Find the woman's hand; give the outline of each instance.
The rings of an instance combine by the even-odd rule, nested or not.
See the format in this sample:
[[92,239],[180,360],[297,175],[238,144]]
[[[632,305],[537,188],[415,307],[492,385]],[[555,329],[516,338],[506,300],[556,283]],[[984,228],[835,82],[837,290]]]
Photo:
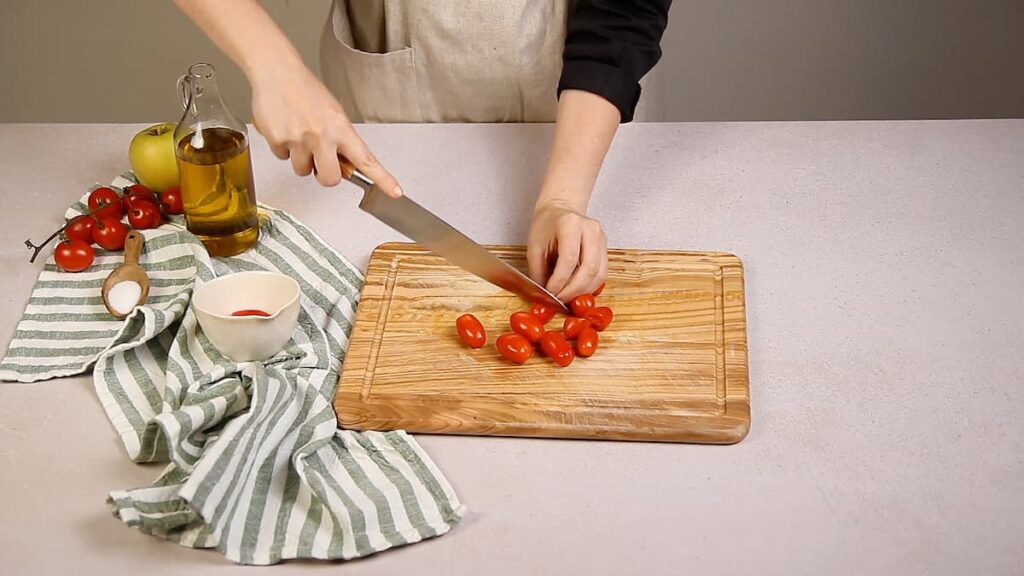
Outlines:
[[338,101],[319,80],[304,65],[287,71],[279,70],[277,74],[257,76],[252,83],[253,97],[252,104],[255,127],[268,141],[274,154],[282,159],[290,159],[295,173],[303,177],[314,172],[318,181],[325,186],[335,186],[343,179],[337,156],[342,155],[367,176],[385,193],[393,197],[401,196],[402,192],[395,178],[381,165],[355,130]]
[[563,301],[569,300],[581,294],[593,292],[603,283],[607,274],[607,239],[600,222],[585,215],[602,162],[619,124],[620,114],[616,107],[600,96],[579,90],[564,90],[559,100],[554,140],[542,188],[536,203],[527,243],[527,256],[530,275]]
[[305,65],[295,48],[257,0],[174,0],[180,9],[202,29],[244,72],[252,87],[253,97],[252,104],[255,126],[268,141],[274,154],[283,159],[290,158],[295,172],[303,176],[315,172],[319,182],[325,186],[335,186],[343,179],[337,155],[342,155],[367,176],[386,194],[398,198],[402,193],[397,181],[380,164],[356,132],[338,101]]
[[530,275],[563,301],[567,301],[581,294],[594,292],[605,280],[607,273],[607,239],[600,222],[573,208],[568,203],[557,200],[542,200],[536,205],[527,243],[527,257]]

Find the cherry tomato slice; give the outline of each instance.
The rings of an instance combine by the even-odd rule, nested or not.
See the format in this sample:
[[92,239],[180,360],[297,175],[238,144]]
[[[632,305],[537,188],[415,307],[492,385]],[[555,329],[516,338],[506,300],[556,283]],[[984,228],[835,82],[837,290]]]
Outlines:
[[583,294],[571,300],[569,304],[571,309],[575,316],[582,317],[586,317],[588,312],[594,308],[596,304],[594,296],[589,294]]
[[555,315],[556,311],[554,307],[544,303],[534,303],[530,312],[540,320],[542,324],[548,322]]
[[83,215],[74,217],[64,231],[65,237],[70,240],[78,240],[88,244],[92,244],[92,233],[96,220],[92,217]]
[[559,366],[564,367],[569,365],[576,356],[571,346],[559,332],[546,332],[540,341],[541,347],[547,356],[551,357]]
[[605,288],[605,283],[603,283],[593,292],[593,296],[597,297],[601,295],[601,294]]
[[584,329],[590,326],[590,321],[584,318],[571,317],[567,317],[563,324],[563,333],[566,339],[575,339],[580,333]]
[[520,334],[514,333],[505,333],[498,337],[496,341],[496,348],[501,355],[512,362],[519,364],[526,362],[532,355],[533,349],[528,340]]
[[475,349],[482,347],[486,342],[486,333],[480,321],[473,314],[464,314],[456,319],[456,328],[459,338],[468,346]]
[[93,216],[99,219],[107,217],[117,220],[121,219],[123,215],[123,210],[121,198],[113,189],[106,187],[101,187],[92,191],[88,198],[87,204],[89,209]]
[[268,317],[272,315],[265,311],[258,309],[241,309],[243,310],[238,310],[231,313],[231,316],[236,317],[256,316],[261,317]]
[[93,248],[86,242],[79,240],[66,240],[57,245],[54,255],[56,265],[66,272],[79,272],[86,269],[92,264],[95,254]]
[[593,328],[588,326],[580,332],[576,342],[576,353],[581,357],[591,357],[597,349],[599,341],[598,332]]
[[515,312],[510,316],[509,323],[513,331],[523,336],[532,343],[539,341],[545,332],[542,322],[530,312]]
[[603,331],[612,322],[613,316],[612,310],[608,307],[597,307],[588,313],[587,318],[593,327],[598,331]]
[[95,225],[93,229],[93,242],[108,250],[121,250],[124,246],[127,233],[127,227],[119,220],[110,217],[100,219]]

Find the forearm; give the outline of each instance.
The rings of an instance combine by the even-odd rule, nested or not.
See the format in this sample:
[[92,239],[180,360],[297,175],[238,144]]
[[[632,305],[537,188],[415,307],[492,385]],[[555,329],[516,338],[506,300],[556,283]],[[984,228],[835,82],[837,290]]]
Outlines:
[[617,107],[600,96],[578,90],[564,90],[559,99],[554,140],[542,189],[537,202],[537,206],[549,203],[557,203],[582,213],[586,212],[594,185],[606,154],[620,122],[620,113]]
[[272,78],[280,73],[300,69],[304,66],[300,55],[271,17],[256,0],[174,0],[177,6],[233,61],[241,68],[251,83],[262,77]]

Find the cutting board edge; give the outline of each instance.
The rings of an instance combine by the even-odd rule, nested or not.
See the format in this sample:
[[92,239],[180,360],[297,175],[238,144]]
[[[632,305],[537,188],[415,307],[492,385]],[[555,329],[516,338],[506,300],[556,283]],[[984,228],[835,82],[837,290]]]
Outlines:
[[[710,444],[735,444],[746,438],[751,428],[749,394],[732,395],[728,397],[724,413],[703,415],[668,415],[681,427],[636,427],[623,424],[609,427],[607,420],[600,426],[591,426],[575,423],[571,426],[559,426],[551,422],[481,422],[473,418],[482,412],[478,405],[469,402],[461,409],[450,409],[444,418],[439,416],[423,419],[421,414],[403,414],[400,408],[388,407],[372,402],[361,402],[358,393],[342,393],[335,396],[333,403],[339,428],[381,431],[404,430],[408,432],[451,435],[494,435],[514,437],[527,437],[624,440],[631,441],[680,442]],[[534,414],[558,414],[559,410],[520,405],[515,407],[518,412],[528,411]],[[610,415],[619,411],[609,410]],[[459,416],[468,417],[460,421]],[[382,414],[389,411],[391,415]]]

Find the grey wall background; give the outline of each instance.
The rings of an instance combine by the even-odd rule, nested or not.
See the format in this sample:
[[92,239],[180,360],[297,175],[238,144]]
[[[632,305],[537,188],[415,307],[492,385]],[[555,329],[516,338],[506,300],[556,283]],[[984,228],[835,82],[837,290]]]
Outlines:
[[[648,88],[661,120],[752,120],[1024,117],[1024,0],[676,0],[663,47],[664,57]],[[0,7],[0,122],[152,122],[177,119],[180,111],[173,83],[191,62],[208,61],[217,67],[225,97],[240,117],[249,118],[249,89],[242,74],[167,0],[125,0],[63,1],[1,0]],[[330,0],[263,0],[268,8],[314,70],[318,70],[317,45]]]

